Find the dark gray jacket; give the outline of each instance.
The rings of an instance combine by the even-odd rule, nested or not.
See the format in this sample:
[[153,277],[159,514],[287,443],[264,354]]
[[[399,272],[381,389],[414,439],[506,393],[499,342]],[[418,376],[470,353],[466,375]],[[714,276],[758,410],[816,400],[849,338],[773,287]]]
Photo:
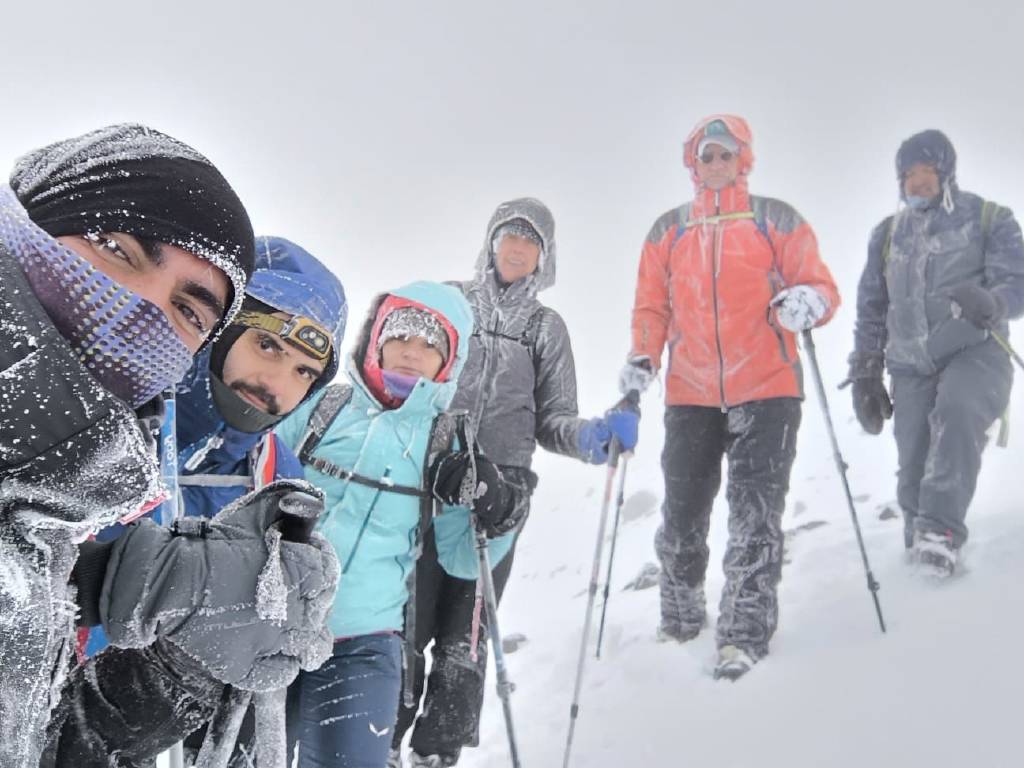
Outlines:
[[[554,284],[556,260],[553,217],[547,207],[532,197],[502,203],[491,218],[472,282],[458,283],[474,312],[474,328],[469,355],[451,408],[468,410],[477,426],[480,444],[487,456],[498,464],[529,468],[538,441],[546,449],[572,457],[579,457],[578,434],[584,420],[578,417],[575,368],[567,327],[560,316],[537,299],[538,292]],[[505,287],[496,278],[491,248],[495,230],[503,224],[518,217],[529,221],[545,242],[538,269],[531,275]]]
[[157,464],[131,409],[100,386],[88,373],[38,303],[17,261],[0,245],[0,764],[8,768],[37,765],[43,732],[60,675],[72,647],[75,605],[67,582],[77,555],[77,543],[95,530],[140,507],[158,492]]
[[[1024,243],[1019,225],[1008,207],[996,208],[987,237],[982,235],[982,197],[954,189],[952,212],[937,204],[923,211],[906,208],[881,222],[872,232],[868,252],[868,260],[859,282],[854,351],[850,358],[850,377],[855,378],[882,372],[883,361],[890,371],[930,375],[941,369],[953,354],[986,339],[988,334],[967,321],[952,316],[950,293],[957,284],[975,282],[999,295],[1006,304],[1010,320],[1024,315]],[[1004,320],[996,330],[1006,336],[1009,330]],[[891,241],[887,259],[883,253],[891,232]]]

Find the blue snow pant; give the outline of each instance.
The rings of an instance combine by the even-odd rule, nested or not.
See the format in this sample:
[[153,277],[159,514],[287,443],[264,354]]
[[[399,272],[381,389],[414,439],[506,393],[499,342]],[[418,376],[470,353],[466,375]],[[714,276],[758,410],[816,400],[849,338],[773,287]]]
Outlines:
[[298,745],[298,768],[385,768],[398,706],[402,677],[401,636],[393,633],[379,633],[335,641],[332,657],[314,672],[301,671],[288,690],[287,705],[288,755],[292,755]]
[[910,547],[914,530],[952,534],[954,545],[958,547],[967,539],[966,512],[976,489],[982,453],[987,441],[986,431],[1005,410],[1009,401],[1013,370],[1006,354],[992,339],[958,352],[937,374],[926,376],[892,371],[894,427],[899,463],[897,497],[904,514],[906,544]]
[[781,523],[801,418],[801,402],[795,398],[775,398],[740,404],[723,412],[721,408],[694,406],[667,406],[665,413],[665,443],[662,458],[665,487],[662,524],[656,534],[655,548],[661,562],[660,591],[663,630],[680,639],[694,638],[705,622],[704,580],[709,558],[707,540],[713,503],[721,484],[723,455],[728,461],[727,499],[729,507],[729,538],[723,564],[725,583],[721,598],[717,632],[717,646],[734,645],[758,659],[767,654],[769,641],[778,624],[777,586],[780,580],[783,556],[783,535]]

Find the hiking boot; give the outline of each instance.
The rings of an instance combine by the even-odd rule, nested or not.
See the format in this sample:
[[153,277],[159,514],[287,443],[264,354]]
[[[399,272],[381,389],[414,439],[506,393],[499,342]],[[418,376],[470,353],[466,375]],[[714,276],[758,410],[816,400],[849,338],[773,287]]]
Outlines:
[[916,531],[913,550],[914,560],[923,574],[940,579],[950,578],[954,573],[958,557],[958,549],[954,546],[952,533],[948,531],[944,532],[930,531]]
[[458,756],[453,756],[434,754],[426,756],[420,755],[414,751],[410,755],[409,768],[445,768],[456,765]]
[[755,663],[754,659],[745,651],[733,645],[725,645],[719,649],[717,662],[713,674],[715,679],[725,679],[731,681],[736,681],[750,670]]
[[689,626],[683,626],[676,622],[672,622],[662,619],[656,631],[656,641],[660,643],[673,642],[684,643],[697,637],[701,631],[707,624],[706,616],[705,621],[701,624]]
[[389,751],[386,768],[403,768],[403,764],[401,756],[401,750],[398,748],[391,748]]

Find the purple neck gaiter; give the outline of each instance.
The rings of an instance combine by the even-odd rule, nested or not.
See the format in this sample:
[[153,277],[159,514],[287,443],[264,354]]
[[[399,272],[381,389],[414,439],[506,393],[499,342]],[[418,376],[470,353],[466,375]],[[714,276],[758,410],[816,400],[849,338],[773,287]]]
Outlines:
[[24,272],[36,297],[59,332],[76,352],[90,374],[115,396],[135,409],[182,379],[192,363],[192,355],[158,307],[117,283],[49,235],[32,222],[8,185],[0,185],[0,244],[8,249]]
[[411,393],[416,384],[419,382],[421,377],[415,376],[410,376],[386,370],[382,370],[382,376],[386,392],[391,396],[397,399],[404,401]]

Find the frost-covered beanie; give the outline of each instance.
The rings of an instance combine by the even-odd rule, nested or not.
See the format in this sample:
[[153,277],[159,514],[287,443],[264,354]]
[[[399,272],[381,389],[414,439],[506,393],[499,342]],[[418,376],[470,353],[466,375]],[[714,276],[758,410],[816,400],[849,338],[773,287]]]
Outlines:
[[543,250],[543,240],[540,235],[536,230],[526,219],[520,218],[516,218],[511,220],[500,226],[495,230],[492,240],[492,252],[497,252],[500,243],[503,238],[510,235],[522,237],[532,242]]
[[36,150],[19,159],[10,177],[10,185],[33,222],[52,236],[118,232],[173,245],[211,262],[228,276],[233,292],[226,315],[211,337],[227,324],[240,307],[246,281],[254,266],[254,234],[243,204],[220,172],[202,154],[176,139],[137,123],[110,126]]
[[378,353],[387,341],[396,338],[405,339],[416,337],[422,338],[439,351],[446,363],[450,352],[448,335],[439,320],[431,312],[415,307],[402,307],[391,312],[385,319],[377,341]]

